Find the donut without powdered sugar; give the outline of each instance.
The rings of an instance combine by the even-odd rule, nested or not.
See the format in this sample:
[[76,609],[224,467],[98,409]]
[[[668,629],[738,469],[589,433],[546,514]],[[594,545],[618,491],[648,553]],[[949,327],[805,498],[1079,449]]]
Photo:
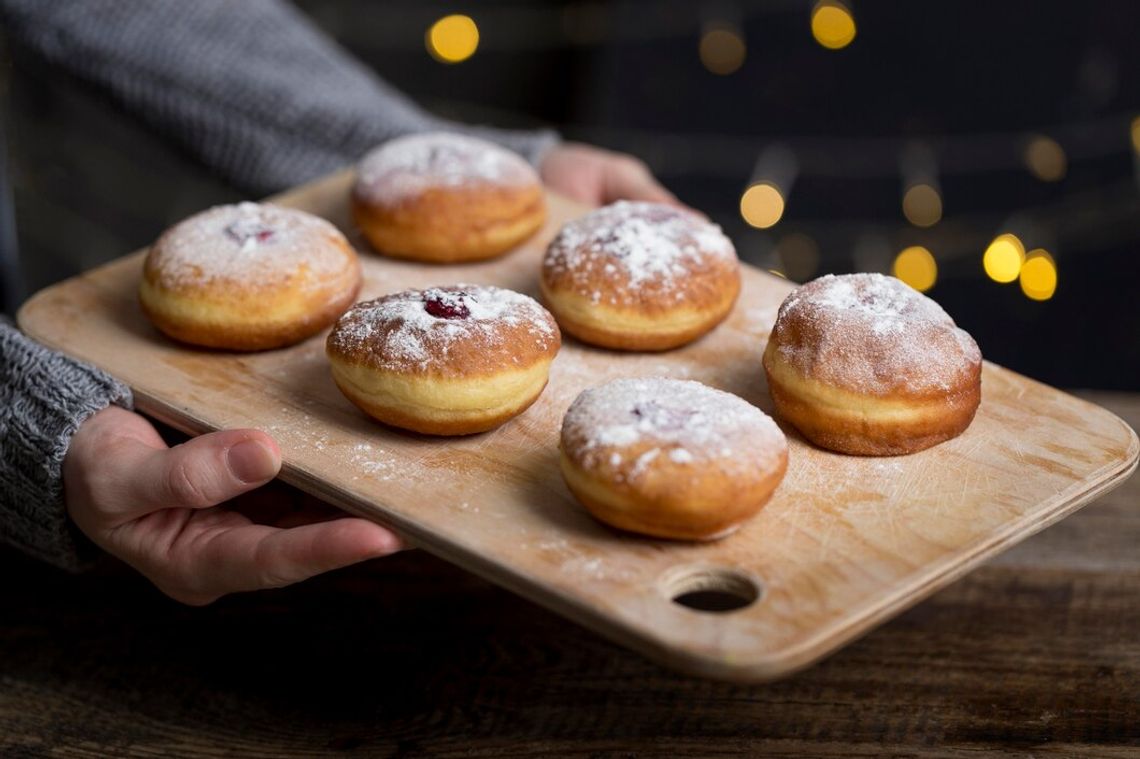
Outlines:
[[623,350],[665,350],[689,343],[713,329],[729,314],[740,291],[739,265],[734,248],[719,227],[686,210],[658,203],[619,201],[566,224],[548,247],[542,268],[541,289],[543,297],[565,331],[587,343]]
[[170,227],[151,247],[145,259],[139,295],[143,311],[158,328],[172,338],[196,345],[237,350],[263,350],[293,344],[329,326],[353,302],[361,286],[361,267],[355,252],[341,233],[331,223],[303,211],[266,204],[246,203],[213,207]]
[[845,453],[867,455],[897,455],[917,452],[961,434],[973,420],[981,398],[981,354],[971,335],[960,329],[938,304],[893,277],[866,273],[837,276],[829,275],[807,283],[789,295],[781,306],[764,355],[764,365],[776,410],[816,445]]
[[561,468],[568,487],[597,519],[617,528],[658,537],[692,540],[712,540],[728,535],[767,504],[787,468],[787,445],[784,435],[770,417],[741,398],[694,381],[659,378],[616,379],[582,392],[566,411],[561,432]]
[[477,138],[447,133],[426,133],[395,138],[365,156],[358,166],[358,175],[351,197],[351,210],[358,227],[377,251],[394,257],[433,262],[459,262],[485,259],[507,252],[539,230],[546,218],[545,196],[537,173],[522,157],[499,146]]
[[338,320],[325,344],[334,380],[346,397],[369,415],[385,423],[424,434],[459,435],[489,430],[520,414],[538,398],[547,383],[550,365],[560,346],[560,332],[552,316],[535,299],[498,287],[460,284],[455,286],[404,291],[354,305]]

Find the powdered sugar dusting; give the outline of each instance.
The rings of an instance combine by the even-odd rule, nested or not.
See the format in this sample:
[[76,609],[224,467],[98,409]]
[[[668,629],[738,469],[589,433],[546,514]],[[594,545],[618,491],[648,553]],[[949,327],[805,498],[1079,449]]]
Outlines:
[[[544,262],[544,269],[548,275],[560,277],[568,273],[574,285],[594,302],[621,303],[623,293],[648,286],[660,291],[683,292],[682,283],[706,269],[710,263],[736,267],[735,248],[718,226],[678,208],[658,203],[620,201],[596,210],[564,225],[549,247]],[[609,283],[604,289],[598,286],[598,281]]]
[[358,165],[357,196],[381,203],[397,203],[405,199],[415,197],[430,189],[452,188],[481,183],[518,187],[538,183],[539,179],[531,166],[520,156],[490,142],[465,135],[437,132],[404,136],[389,141],[366,155]]
[[151,249],[147,261],[148,270],[156,274],[158,284],[169,289],[217,284],[251,285],[270,284],[301,275],[314,287],[341,276],[354,254],[342,234],[330,222],[303,211],[268,204],[244,203],[216,206],[182,221],[164,233]]
[[[520,349],[528,349],[532,356],[556,350],[561,340],[552,316],[531,297],[509,290],[491,286],[461,284],[455,286],[405,291],[354,305],[338,321],[329,338],[330,347],[349,355],[363,350],[373,365],[393,371],[425,371],[446,366],[458,350],[473,351],[499,362],[520,363]],[[450,311],[466,314],[462,317],[433,315],[428,306],[435,301],[445,303]]]
[[582,392],[571,405],[563,419],[562,444],[584,468],[616,467],[629,457],[629,449],[637,449],[628,477],[635,480],[655,463],[666,459],[674,465],[715,466],[727,474],[774,467],[786,452],[786,438],[771,418],[739,397],[694,381],[663,378],[632,378],[614,380]]
[[885,395],[903,387],[913,392],[948,391],[975,370],[982,357],[975,342],[937,303],[893,277],[872,273],[826,276],[805,284],[787,297],[780,308],[772,335],[782,358],[802,373],[858,392]]

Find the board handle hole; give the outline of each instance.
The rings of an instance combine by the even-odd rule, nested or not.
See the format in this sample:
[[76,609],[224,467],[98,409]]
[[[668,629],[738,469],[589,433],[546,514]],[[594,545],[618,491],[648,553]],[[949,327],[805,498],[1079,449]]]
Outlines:
[[750,606],[761,598],[762,588],[758,581],[742,571],[726,568],[701,566],[674,568],[662,580],[662,589],[667,598],[677,604],[696,611],[718,613],[730,612]]

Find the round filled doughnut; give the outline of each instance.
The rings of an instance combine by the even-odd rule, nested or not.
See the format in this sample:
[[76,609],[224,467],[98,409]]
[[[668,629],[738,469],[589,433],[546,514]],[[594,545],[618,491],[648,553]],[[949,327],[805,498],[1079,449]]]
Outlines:
[[458,285],[400,292],[354,305],[338,320],[328,338],[326,348],[335,383],[349,400],[375,419],[390,425],[425,434],[460,435],[491,430],[524,411],[538,398],[547,383],[550,366],[560,346],[560,332],[552,316],[534,298],[493,286]]
[[784,435],[770,417],[741,398],[694,381],[659,378],[631,378],[611,381],[582,392],[566,411],[561,430],[561,469],[569,490],[598,520],[620,529],[657,537],[688,540],[712,540],[728,535],[767,504],[787,468],[787,445]]
[[139,293],[141,308],[158,329],[176,340],[200,346],[247,351],[271,349],[293,344],[326,328],[353,302],[361,286],[361,267],[354,250],[333,224],[303,211],[266,204],[246,202],[210,208],[171,227],[151,246],[145,258]]
[[425,133],[396,138],[367,154],[360,162],[351,198],[352,215],[364,236],[378,252],[394,257],[440,263],[474,261],[496,256],[511,249],[535,233],[546,220],[545,194],[536,172],[521,156],[485,140],[451,133]]
[[981,399],[981,354],[973,338],[957,326],[938,304],[895,278],[871,273],[821,277],[798,288],[782,302],[763,359],[769,387],[777,412],[816,445],[843,453],[880,456],[910,454],[960,435],[971,423]]
[[740,291],[739,265],[733,245],[717,226],[689,211],[659,203],[619,201],[565,224],[546,250],[541,273],[541,293],[563,330],[586,343],[620,350],[665,350],[684,345],[709,332],[729,314]]

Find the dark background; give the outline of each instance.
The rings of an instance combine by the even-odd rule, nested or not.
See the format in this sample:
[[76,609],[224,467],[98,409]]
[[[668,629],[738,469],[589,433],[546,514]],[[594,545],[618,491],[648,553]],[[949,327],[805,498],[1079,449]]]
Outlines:
[[[791,233],[808,235],[819,248],[819,264],[811,274],[888,269],[895,253],[910,244],[927,246],[938,260],[939,280],[930,292],[978,341],[987,358],[1054,385],[1140,390],[1140,258],[1140,194],[1129,125],[1140,112],[1140,4],[1132,2],[853,2],[857,37],[845,50],[828,51],[812,40],[809,2],[474,2],[464,3],[303,0],[298,5],[342,44],[433,111],[465,121],[515,126],[553,125],[566,136],[637,154],[684,200],[710,214],[733,238],[743,259],[766,268],[781,268],[780,242]],[[242,197],[93,92],[10,50],[4,67],[10,161],[27,292],[148,243],[164,226],[208,205]],[[985,277],[980,258],[989,241],[1012,224],[1027,231],[1026,247],[1045,247],[1056,259],[1059,285],[1052,300],[1032,302],[1014,284],[1000,285]],[[799,167],[783,219],[768,231],[753,230],[742,221],[738,204],[763,150],[776,141],[789,146]],[[936,157],[944,218],[930,229],[913,228],[901,214],[903,148],[918,140]],[[481,42],[474,56],[459,65],[442,65],[425,52],[424,32],[436,18],[455,11],[470,14],[480,27]],[[706,71],[697,53],[702,31],[715,23],[738,30],[748,49],[742,68],[725,77]],[[1027,139],[1047,134],[1064,148],[1068,169],[1058,182],[1036,180],[1021,159]]]

